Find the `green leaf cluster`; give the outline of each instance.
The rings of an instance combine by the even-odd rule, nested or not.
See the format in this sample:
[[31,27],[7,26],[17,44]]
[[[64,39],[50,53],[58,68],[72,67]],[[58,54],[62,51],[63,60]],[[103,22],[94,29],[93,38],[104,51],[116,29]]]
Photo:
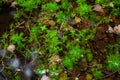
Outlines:
[[35,39],[37,39],[40,33],[40,28],[37,26],[35,26],[31,28],[30,33],[29,42],[31,42],[35,40],[36,42],[37,40]]
[[100,80],[101,78],[102,80],[103,74],[100,70],[95,70],[94,72],[93,70],[93,75],[95,79]]
[[95,32],[96,31],[92,30],[91,31],[87,29],[84,29],[80,31],[79,32],[77,36],[81,42],[83,44],[87,44],[89,40],[92,40],[94,36]]
[[60,46],[60,42],[59,39],[57,35],[57,31],[56,30],[50,31],[48,29],[47,34],[45,39],[47,40],[45,40],[46,44],[46,46],[48,49],[50,53],[58,53],[58,52],[60,49],[59,44]]
[[42,3],[42,0],[17,0],[18,5],[24,7],[22,8],[26,11],[32,11],[34,8]]
[[60,12],[57,12],[56,17],[57,19],[57,23],[60,24],[63,22],[68,20],[69,19],[69,15],[66,15],[68,14],[62,11],[58,11]]
[[87,4],[86,0],[78,0],[75,2],[77,2],[79,6],[78,6],[76,10],[77,10],[77,11],[80,15],[81,16],[83,17],[87,14],[91,12],[91,6]]
[[22,36],[25,34],[21,33],[19,34],[17,33],[15,34],[11,36],[10,35],[10,40],[12,44],[16,44],[18,48],[22,48],[26,45],[24,44],[25,38]]
[[51,3],[47,3],[43,5],[42,4],[42,9],[47,11],[48,12],[53,12],[59,9],[59,8],[58,4],[54,2],[49,2]]
[[112,54],[108,56],[107,57],[106,63],[107,65],[107,69],[111,71],[115,71],[119,69],[120,67],[120,54]]
[[72,70],[74,65],[75,65],[78,60],[83,56],[85,50],[79,47],[79,45],[73,46],[74,45],[68,45],[72,47],[68,47],[70,48],[69,51],[63,59],[62,62],[65,67],[69,70]]

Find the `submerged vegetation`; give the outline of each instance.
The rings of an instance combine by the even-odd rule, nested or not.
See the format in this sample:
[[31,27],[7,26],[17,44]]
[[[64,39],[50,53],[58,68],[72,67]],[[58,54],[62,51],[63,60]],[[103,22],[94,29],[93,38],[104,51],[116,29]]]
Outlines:
[[[0,6],[7,4],[13,9],[15,10],[15,12],[12,17],[13,17],[14,21],[10,26],[10,27],[6,32],[1,35],[0,39],[0,61],[1,65],[0,66],[0,76],[3,75],[3,78],[9,80],[39,80],[37,79],[46,80],[94,80],[92,79],[99,80],[113,80],[116,74],[119,79],[120,70],[119,72],[120,64],[120,56],[119,51],[120,53],[119,47],[120,49],[119,36],[120,32],[118,27],[116,34],[114,27],[120,24],[120,8],[120,4],[118,0],[89,0],[91,1],[85,0],[9,0],[0,0]],[[106,79],[111,76],[112,75],[111,79]]]

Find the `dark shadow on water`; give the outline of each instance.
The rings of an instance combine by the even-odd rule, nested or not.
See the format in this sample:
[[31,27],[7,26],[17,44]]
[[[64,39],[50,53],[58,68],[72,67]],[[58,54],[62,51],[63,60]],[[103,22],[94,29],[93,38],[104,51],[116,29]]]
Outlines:
[[13,8],[9,7],[9,5],[4,5],[0,6],[1,7],[0,14],[0,35],[1,37],[3,33],[9,30],[9,25],[13,22],[14,22],[12,14],[11,14],[13,10],[15,11],[15,9],[11,9]]

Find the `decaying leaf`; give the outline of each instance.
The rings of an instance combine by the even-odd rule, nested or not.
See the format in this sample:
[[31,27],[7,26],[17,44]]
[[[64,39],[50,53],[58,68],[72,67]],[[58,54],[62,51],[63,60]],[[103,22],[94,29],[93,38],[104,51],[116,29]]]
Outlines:
[[74,19],[76,24],[80,22],[82,20],[80,18],[76,16],[75,19]]
[[94,6],[93,11],[101,12],[103,9],[101,5],[98,4]]
[[55,21],[53,20],[45,20],[44,19],[43,24],[53,26],[55,25]]
[[120,34],[120,25],[117,26],[116,27],[115,25],[114,30],[116,34]]
[[41,79],[39,80],[50,80],[50,79],[47,75],[43,75]]
[[58,3],[62,0],[54,0]]
[[98,5],[94,5],[93,10],[93,11],[97,12],[101,15],[105,15],[106,12],[105,11],[102,7],[101,5],[97,4]]
[[10,7],[15,7],[17,4],[17,2],[15,1],[11,3]]
[[114,32],[113,28],[109,25],[108,27],[108,31],[106,32],[110,33],[114,33]]

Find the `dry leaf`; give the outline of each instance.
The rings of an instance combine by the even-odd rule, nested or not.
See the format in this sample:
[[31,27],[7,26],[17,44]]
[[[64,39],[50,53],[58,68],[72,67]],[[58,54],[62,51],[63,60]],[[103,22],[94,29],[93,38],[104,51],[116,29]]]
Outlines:
[[50,26],[55,26],[55,21],[51,20],[49,20],[48,23]]
[[108,31],[106,32],[110,33],[114,33],[114,32],[113,28],[109,25],[108,27]]
[[54,0],[58,3],[62,0]]
[[43,75],[41,79],[42,80],[50,80],[50,79],[47,75]]
[[94,6],[93,10],[99,12],[101,12],[103,9],[101,5],[98,4]]
[[114,30],[116,34],[120,34],[120,25],[117,26],[116,27],[115,25]]
[[93,11],[95,11],[99,13],[101,15],[105,15],[106,12],[105,11],[102,7],[102,6],[98,4],[94,6]]
[[74,19],[76,24],[80,22],[82,20],[78,17],[74,17],[76,18]]
[[51,20],[45,20],[44,19],[43,24],[53,26],[55,25],[55,21]]
[[51,60],[52,58],[54,62],[60,62],[61,60],[61,59],[58,55],[54,54],[53,54],[51,58]]
[[73,29],[73,27],[71,26],[69,26],[65,29],[68,31],[74,30]]

